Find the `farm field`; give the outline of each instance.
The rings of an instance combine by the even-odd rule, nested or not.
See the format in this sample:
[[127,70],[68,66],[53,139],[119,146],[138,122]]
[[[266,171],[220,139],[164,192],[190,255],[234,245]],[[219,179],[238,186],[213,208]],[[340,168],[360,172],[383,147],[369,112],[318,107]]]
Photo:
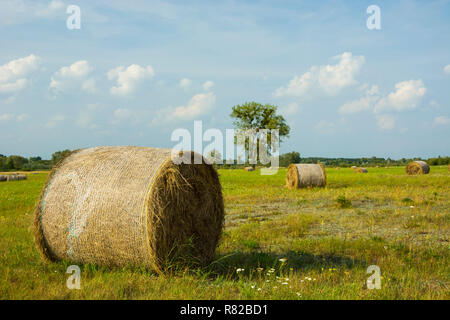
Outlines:
[[[35,249],[32,234],[33,208],[49,173],[28,174],[28,181],[0,182],[0,299],[450,299],[450,173],[446,166],[432,166],[430,175],[406,176],[404,167],[370,168],[367,174],[356,173],[347,168],[327,168],[327,187],[321,188],[290,190],[285,187],[286,169],[280,169],[276,175],[262,176],[259,171],[219,169],[225,204],[225,227],[215,261],[205,268],[172,268],[165,276],[139,269],[109,269],[92,265],[81,266],[81,290],[69,290],[66,286],[68,262],[43,263]],[[366,272],[369,265],[378,265],[381,271],[381,289],[367,290],[366,281],[369,276]]]

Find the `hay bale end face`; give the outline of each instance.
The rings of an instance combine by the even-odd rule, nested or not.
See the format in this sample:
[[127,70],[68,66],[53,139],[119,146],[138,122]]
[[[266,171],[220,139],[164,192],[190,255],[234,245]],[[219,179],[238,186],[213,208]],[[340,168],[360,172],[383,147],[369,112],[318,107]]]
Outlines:
[[[224,209],[221,188],[217,173],[210,164],[175,164],[171,158],[171,150],[141,147],[98,147],[75,151],[59,162],[52,171],[35,208],[35,236],[38,249],[48,261],[67,260],[79,263],[90,263],[109,266],[142,266],[160,272],[177,257],[204,264],[209,262],[213,258],[222,230],[224,218]],[[183,158],[190,157],[191,153],[184,152]]]
[[244,170],[247,171],[253,171],[256,170],[252,167],[245,167]]
[[408,175],[427,174],[430,172],[430,168],[428,164],[424,161],[412,161],[414,162],[410,162],[406,167],[406,172]]
[[324,187],[326,184],[326,174],[324,166],[319,164],[290,164],[287,171],[286,182],[287,187],[291,189],[310,187]]

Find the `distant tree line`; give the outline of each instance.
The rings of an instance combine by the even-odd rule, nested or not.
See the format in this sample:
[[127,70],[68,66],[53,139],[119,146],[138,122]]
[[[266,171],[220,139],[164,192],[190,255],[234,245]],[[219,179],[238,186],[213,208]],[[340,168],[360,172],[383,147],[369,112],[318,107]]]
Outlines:
[[[450,164],[450,157],[441,157],[425,159],[419,158],[403,158],[396,160],[389,158],[372,157],[368,158],[364,157],[358,158],[338,158],[316,157],[301,157],[299,152],[294,151],[279,155],[279,167],[286,167],[293,163],[320,163],[326,166],[333,167],[349,167],[354,166],[373,167],[378,166],[382,167],[389,166],[406,166],[410,161],[421,160],[425,161],[430,165],[446,165]],[[247,164],[241,165],[230,165],[224,164],[223,167],[242,167],[247,166]]]
[[0,171],[26,171],[45,170],[49,170],[63,157],[71,151],[69,150],[64,150],[53,153],[51,160],[45,160],[38,156],[34,157],[27,158],[17,155],[7,156],[0,154]]
[[[441,157],[425,159],[417,158],[410,159],[404,158],[397,160],[386,158],[373,157],[369,158],[337,158],[315,157],[301,157],[299,153],[294,151],[280,155],[279,162],[279,167],[286,167],[293,163],[320,163],[326,166],[344,167],[359,166],[369,167],[382,166],[403,166],[414,160],[424,160],[430,165],[450,165],[450,157]],[[50,160],[45,160],[38,156],[27,158],[17,155],[5,156],[0,153],[0,171],[24,171],[47,170],[51,170],[55,164],[70,152],[70,150],[63,150],[53,153]],[[242,165],[232,164],[226,164],[226,160],[223,160],[223,164],[218,166],[224,168],[240,168],[248,165],[247,163]]]
[[298,152],[291,152],[280,155],[279,162],[281,167],[285,167],[292,163],[320,163],[329,166],[343,167],[360,166],[370,167],[381,166],[403,166],[412,161],[419,160],[425,161],[430,165],[446,165],[450,164],[450,157],[442,157],[425,159],[419,158],[404,158],[396,160],[389,158],[372,157],[368,158],[364,157],[360,158],[337,158],[315,157],[306,157],[302,158]]

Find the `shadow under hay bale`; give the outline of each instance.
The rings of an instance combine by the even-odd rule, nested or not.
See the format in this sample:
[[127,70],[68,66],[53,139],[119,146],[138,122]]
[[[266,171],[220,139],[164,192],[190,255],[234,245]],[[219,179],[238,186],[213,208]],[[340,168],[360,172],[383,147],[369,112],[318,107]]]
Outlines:
[[247,171],[253,171],[256,170],[252,167],[245,167],[244,170]]
[[368,170],[365,168],[360,167],[356,167],[355,169],[354,167],[354,171],[360,173],[368,173]]
[[406,167],[406,172],[408,175],[427,174],[430,172],[430,168],[428,164],[424,161],[412,161],[414,162],[410,162]]
[[[48,261],[67,260],[80,263],[90,263],[109,266],[143,266],[161,273],[169,264],[176,261],[195,262],[201,264],[209,263],[212,259],[222,231],[224,218],[224,209],[221,188],[217,172],[210,164],[175,164],[171,158],[171,150],[141,147],[98,147],[75,151],[59,162],[51,172],[35,208],[35,236],[38,249]],[[191,156],[191,152],[185,152],[182,159],[187,160]]]
[[288,168],[286,178],[286,186],[291,189],[303,188],[308,187],[324,187],[326,184],[326,174],[324,166],[319,164],[291,164]]

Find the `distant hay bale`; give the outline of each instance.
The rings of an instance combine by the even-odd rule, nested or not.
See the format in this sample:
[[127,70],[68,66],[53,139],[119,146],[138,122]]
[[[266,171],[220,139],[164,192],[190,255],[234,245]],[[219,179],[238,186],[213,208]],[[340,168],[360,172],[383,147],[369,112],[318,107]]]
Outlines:
[[297,188],[314,187],[322,187],[326,185],[326,174],[324,166],[319,164],[290,164],[287,171],[286,182],[287,187],[291,189]]
[[412,161],[414,162],[410,162],[406,167],[406,173],[409,175],[423,174],[427,174],[430,172],[430,168],[428,164],[424,161]]
[[3,176],[6,178],[6,181],[11,181],[26,180],[27,178],[28,177],[24,174],[13,173],[11,174]]
[[7,176],[5,175],[0,175],[0,182],[7,181]]
[[253,171],[256,170],[252,167],[245,167],[244,170],[247,171]]
[[355,166],[351,166],[351,169],[356,169],[358,167]]
[[18,175],[14,173],[14,174],[7,175],[7,181],[15,181],[19,180]]
[[356,172],[361,173],[368,173],[368,170],[365,168],[361,167],[357,167],[353,170]]
[[[173,259],[187,259],[203,264],[210,262],[213,257],[223,228],[224,210],[221,188],[217,173],[213,166],[206,164],[176,164],[171,158],[171,150],[145,147],[98,147],[75,151],[59,162],[51,172],[35,208],[35,237],[37,246],[44,259],[52,261],[67,260],[79,263],[90,263],[108,266],[141,266],[161,273]],[[192,152],[184,152],[183,159],[188,160]]]

